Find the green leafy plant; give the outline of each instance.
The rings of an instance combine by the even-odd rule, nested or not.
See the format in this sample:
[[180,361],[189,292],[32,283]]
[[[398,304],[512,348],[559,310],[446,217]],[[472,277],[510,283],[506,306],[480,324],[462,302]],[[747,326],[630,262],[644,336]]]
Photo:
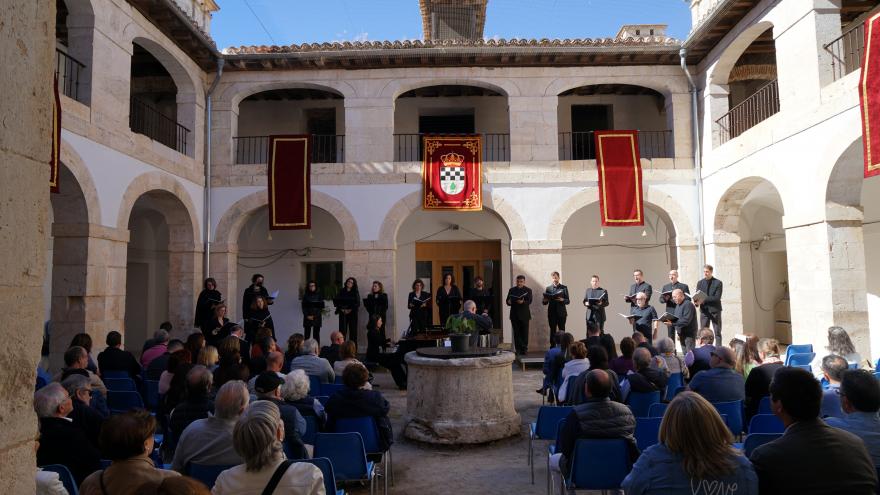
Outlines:
[[444,328],[451,334],[458,335],[463,335],[472,334],[477,326],[475,320],[463,318],[457,315],[452,315],[448,317]]

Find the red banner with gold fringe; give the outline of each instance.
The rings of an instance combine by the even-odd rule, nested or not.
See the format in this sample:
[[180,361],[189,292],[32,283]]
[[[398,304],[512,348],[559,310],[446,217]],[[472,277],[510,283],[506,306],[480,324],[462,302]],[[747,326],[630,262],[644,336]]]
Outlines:
[[880,13],[866,20],[865,27],[865,52],[862,64],[862,70],[859,83],[859,87],[863,132],[864,166],[864,177],[869,177],[880,174]]
[[423,208],[427,210],[444,210],[477,211],[482,210],[482,165],[481,161],[482,141],[479,135],[473,136],[424,136],[423,191]]
[[60,192],[59,181],[60,154],[61,140],[61,106],[58,81],[58,74],[56,73],[54,77],[53,88],[53,103],[52,126],[52,139],[51,154],[49,163],[50,167],[50,179],[49,184],[51,193],[56,193]]
[[615,131],[598,131],[594,133],[598,171],[601,221],[603,226],[644,226],[642,179],[637,131]]
[[268,195],[270,219],[270,230],[310,229],[310,155],[309,150],[310,138],[306,135],[280,135],[269,137],[268,178]]

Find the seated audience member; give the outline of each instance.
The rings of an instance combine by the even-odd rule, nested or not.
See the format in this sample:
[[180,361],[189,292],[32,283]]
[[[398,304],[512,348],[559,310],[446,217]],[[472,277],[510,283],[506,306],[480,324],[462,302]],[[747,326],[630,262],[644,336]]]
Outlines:
[[291,363],[291,369],[302,369],[307,375],[311,375],[319,377],[321,383],[334,383],[335,379],[335,374],[332,366],[328,360],[318,356],[318,343],[313,339],[307,339],[303,345],[303,354],[293,359]]
[[[320,350],[320,356],[328,361],[332,366],[335,362],[340,359],[339,352],[341,345],[346,341],[343,333],[335,331],[330,333],[330,345],[322,347]],[[306,354],[305,349],[304,349],[302,354]]]
[[819,418],[822,394],[821,387],[812,374],[800,368],[784,367],[776,371],[770,386],[771,407],[775,415],[780,418],[786,429],[780,438],[756,448],[749,457],[758,475],[760,494],[788,493],[808,495],[817,494],[834,494],[863,495],[874,494],[877,486],[877,476],[873,462],[862,440],[850,433],[830,426]]
[[668,374],[681,373],[684,380],[689,379],[689,371],[683,359],[676,355],[675,342],[671,339],[667,337],[661,337],[656,343],[656,347],[660,353],[660,357],[664,360]]
[[843,357],[835,355],[829,355],[822,358],[822,369],[823,375],[828,382],[828,387],[823,390],[823,396],[820,417],[843,417],[844,415],[841,407],[840,390],[840,385],[843,373],[848,370],[848,363]]
[[769,386],[776,371],[784,366],[779,354],[778,340],[774,339],[763,338],[759,340],[758,345],[759,354],[762,364],[753,368],[745,382],[745,425],[757,412],[762,398],[769,396]]
[[162,395],[167,394],[174,376],[175,372],[181,364],[191,363],[191,354],[181,346],[181,348],[173,352],[166,361],[166,368],[159,377],[158,389],[158,393]]
[[71,472],[78,485],[90,474],[100,468],[101,454],[89,441],[84,430],[72,422],[68,416],[73,409],[72,399],[61,384],[52,382],[39,390],[34,395],[34,409],[39,419],[40,433],[40,442],[36,457],[37,465],[60,464],[65,465]]
[[871,456],[875,467],[880,468],[880,415],[880,382],[868,370],[846,370],[843,375],[840,387],[840,394],[841,408],[846,415],[841,418],[830,418],[826,420],[828,425],[853,433],[862,440]]
[[185,476],[179,476],[175,477],[167,477],[160,483],[156,490],[155,495],[211,495],[211,491],[205,484],[198,480]]
[[[58,473],[52,471],[48,471],[38,467],[35,476],[35,495],[69,495]],[[35,449],[39,449],[39,439],[35,443]]]
[[550,387],[549,402],[554,402],[558,396],[559,388],[563,382],[562,371],[566,363],[571,360],[571,356],[570,352],[571,346],[575,341],[574,337],[571,333],[563,332],[560,338],[557,342],[560,347],[560,352],[556,354],[553,360],[550,364],[550,373],[553,378],[549,385]]
[[635,349],[635,341],[630,337],[624,337],[620,342],[620,349],[621,355],[613,359],[610,364],[610,369],[614,371],[619,376],[625,376],[628,372],[633,370],[633,366],[632,355]]
[[668,406],[660,426],[659,442],[644,451],[623,482],[622,487],[627,495],[653,495],[711,493],[745,495],[758,495],[758,478],[750,462],[733,445],[733,436],[716,409],[697,393],[684,392],[677,395]]
[[685,362],[688,367],[690,377],[695,376],[698,372],[710,369],[711,353],[715,351],[714,341],[715,337],[713,329],[708,328],[704,328],[699,331],[695,348],[687,353],[685,357]]
[[[214,384],[215,388],[220,387],[228,381],[240,380],[248,383],[250,376],[250,372],[248,367],[242,363],[242,358],[237,350],[229,354],[221,354],[220,360],[217,368],[214,372]],[[237,337],[231,336],[227,338],[235,338]]]
[[79,333],[74,336],[69,345],[68,348],[78,346],[84,348],[88,356],[88,362],[85,368],[92,373],[99,374],[99,369],[95,361],[92,357],[93,339],[88,333]]
[[293,333],[288,339],[287,349],[285,353],[285,360],[282,372],[286,374],[290,372],[290,362],[296,357],[302,354],[302,346],[305,339],[303,333]]
[[355,342],[351,341],[346,341],[339,347],[339,359],[333,363],[333,367],[335,375],[341,375],[344,370],[349,364],[356,363],[362,364],[357,358],[357,346]]
[[211,492],[216,495],[262,494],[271,478],[278,472],[282,473],[274,494],[306,495],[316,495],[324,492],[323,483],[323,476],[319,468],[311,464],[286,460],[283,449],[282,440],[285,436],[284,424],[278,408],[274,403],[266,401],[256,401],[247,408],[236,423],[233,432],[233,448],[244,459],[244,463],[221,472]]
[[562,337],[565,331],[557,331],[553,339],[554,345],[545,353],[542,372],[543,372],[543,378],[542,387],[536,390],[536,392],[543,395],[557,382],[559,369],[554,365],[556,359],[565,352],[562,348]]
[[761,364],[760,355],[758,348],[759,337],[751,334],[746,334],[744,342],[737,351],[734,370],[747,378],[751,370],[755,367]]
[[598,324],[592,320],[587,320],[586,324],[587,328],[587,338],[581,341],[584,343],[587,349],[594,346],[599,346],[604,347],[610,359],[611,358],[617,358],[617,353],[615,343],[613,338],[611,335],[602,333]]
[[73,408],[68,418],[72,420],[73,424],[81,428],[85,433],[91,444],[97,449],[99,448],[98,440],[101,428],[106,418],[94,408],[90,406],[91,396],[91,384],[88,378],[82,375],[74,374],[67,378],[61,383],[71,398],[72,402]]
[[184,349],[175,353],[177,360],[169,360],[169,367],[168,374],[160,378],[159,387],[159,391],[161,395],[165,384],[167,383],[167,388],[161,398],[160,409],[161,412],[168,414],[183,400],[186,392],[186,377],[190,370],[195,366],[191,361],[191,355],[188,350]]
[[204,465],[239,465],[243,460],[233,447],[233,429],[236,422],[249,403],[250,397],[244,382],[235,380],[226,383],[218,390],[214,403],[214,415],[194,421],[184,429],[177,442],[171,468],[181,473],[185,473],[188,464],[193,463]]
[[329,398],[326,407],[328,418],[328,430],[333,432],[334,426],[333,422],[337,419],[368,416],[374,418],[378,427],[380,448],[383,452],[388,450],[393,442],[393,431],[388,415],[390,405],[380,392],[363,388],[368,382],[369,373],[363,365],[351,364],[343,371],[343,382],[345,386]]
[[814,359],[811,363],[811,369],[817,379],[821,380],[823,373],[821,367],[823,357],[830,354],[839,356],[845,359],[848,364],[859,366],[862,357],[855,350],[855,348],[846,330],[839,326],[833,326],[828,328],[827,337],[828,344],[825,349],[827,352],[817,351]]
[[251,358],[264,357],[270,352],[278,350],[277,345],[273,336],[273,329],[268,327],[260,327],[255,334],[254,341],[251,351]]
[[652,366],[652,359],[650,351],[643,347],[638,347],[633,354],[634,372],[630,372],[626,377],[630,385],[630,392],[643,393],[648,393],[656,391],[660,391],[662,395],[666,387],[668,377],[664,371]]
[[583,342],[578,341],[569,346],[569,354],[571,358],[564,366],[562,372],[562,383],[559,388],[557,396],[559,402],[565,402],[567,397],[567,390],[580,374],[587,371],[590,367],[590,362],[587,356],[587,350]]
[[185,349],[189,351],[192,357],[193,363],[197,362],[199,356],[206,345],[206,340],[204,335],[199,331],[195,331],[188,336],[184,345]]
[[146,340],[143,345],[142,349],[141,354],[159,342],[163,342],[168,340],[157,337],[159,330],[164,331],[166,335],[170,335],[173,330],[173,326],[170,321],[166,321],[159,325],[159,329],[154,333],[152,338]]
[[155,332],[154,337],[154,344],[148,349],[143,352],[141,356],[141,364],[145,369],[149,368],[151,362],[168,351],[169,332],[160,329]]
[[132,379],[140,380],[141,372],[141,366],[130,352],[122,349],[122,337],[120,333],[116,331],[112,331],[108,333],[105,341],[107,346],[97,357],[99,369],[103,375],[109,371],[120,371],[127,372]]
[[154,448],[154,435],[156,428],[156,419],[144,410],[133,410],[125,413],[113,416],[106,422],[100,437],[101,452],[104,459],[111,460],[112,464],[105,469],[93,473],[84,480],[80,489],[81,495],[133,495],[155,491],[164,478],[171,476],[179,476],[178,472],[156,468],[153,459],[149,458]]
[[196,364],[202,365],[209,369],[212,373],[216,369],[219,362],[219,354],[217,348],[212,345],[206,345],[200,353]]
[[168,368],[168,362],[172,354],[176,352],[184,349],[184,343],[178,339],[171,339],[167,344],[165,353],[155,358],[150,362],[149,366],[145,367],[144,376],[146,380],[156,381],[160,380],[161,376]]
[[[246,340],[244,336],[244,330],[242,326],[235,324],[230,324],[229,334],[230,337],[234,337],[237,339],[238,343],[237,349],[241,357],[241,361],[244,365],[249,366],[252,352],[252,344]],[[224,339],[224,341],[228,339],[228,337]],[[221,359],[223,355],[221,351]]]
[[656,348],[649,343],[645,335],[640,332],[634,332],[631,337],[635,343],[637,348],[643,348],[647,349],[650,353],[652,357],[660,355]]
[[[280,371],[283,367],[284,358],[282,353],[275,351],[268,353],[265,359],[263,358],[257,358],[252,361],[253,375],[248,383],[248,387],[252,394],[255,394],[255,384],[257,376],[265,371],[273,372],[281,378],[283,379],[285,375]],[[253,364],[259,361],[260,363],[258,370]],[[262,366],[264,363],[265,367]]]
[[319,430],[323,430],[326,422],[326,414],[323,405],[316,399],[310,395],[310,380],[303,370],[293,370],[284,377],[285,382],[282,386],[281,391],[282,397],[286,403],[294,406],[304,418],[310,416],[315,417]]
[[565,423],[560,435],[560,451],[550,457],[551,474],[557,478],[560,471],[566,475],[570,472],[570,463],[574,452],[576,441],[580,439],[604,439],[623,438],[630,444],[630,451],[636,456],[638,451],[633,435],[637,421],[628,407],[608,399],[612,384],[610,375],[603,370],[594,370],[587,373],[585,390],[586,402],[575,406],[565,419]]
[[183,400],[172,410],[168,426],[172,433],[173,438],[178,439],[186,427],[197,420],[209,417],[214,411],[214,403],[210,398],[210,393],[212,389],[213,375],[208,369],[200,365],[196,365],[186,374],[185,394]]
[[68,348],[64,355],[65,366],[60,373],[55,376],[53,380],[58,382],[62,381],[73,373],[79,370],[87,374],[92,385],[92,390],[100,393],[106,398],[107,390],[105,385],[98,375],[87,369],[89,356],[85,348],[78,346]]
[[722,402],[744,400],[745,396],[744,380],[743,376],[734,370],[735,358],[733,351],[726,347],[716,347],[715,351],[711,353],[710,369],[698,372],[690,381],[688,389],[701,395],[710,402]]
[[581,373],[570,382],[568,390],[566,404],[573,405],[584,403],[586,401],[585,390],[587,374],[591,371],[597,369],[606,371],[611,378],[611,390],[608,397],[613,401],[624,403],[623,394],[619,384],[620,378],[614,371],[609,368],[607,352],[604,347],[598,346],[593,346],[588,349],[588,355],[590,358],[590,368],[586,371]]
[[284,402],[281,393],[281,387],[285,382],[284,378],[280,377],[275,373],[270,371],[266,371],[258,375],[256,382],[256,395],[257,399],[271,402],[277,406],[284,424],[285,434],[284,439],[288,454],[293,458],[309,458],[301,438],[306,432],[307,425],[305,420],[296,407]]

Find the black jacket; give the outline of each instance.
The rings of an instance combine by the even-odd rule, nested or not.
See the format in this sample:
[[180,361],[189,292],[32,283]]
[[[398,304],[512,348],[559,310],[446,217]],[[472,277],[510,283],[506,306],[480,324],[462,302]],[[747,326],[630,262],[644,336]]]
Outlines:
[[251,310],[248,317],[244,323],[244,328],[246,339],[253,344],[257,331],[262,327],[271,329],[273,338],[275,336],[273,319],[268,309],[256,310]]
[[491,290],[485,288],[481,289],[471,288],[468,293],[466,298],[475,302],[477,307],[477,313],[483,314],[484,313],[490,313],[491,315],[493,300]]
[[377,293],[370,292],[364,300],[364,306],[367,311],[369,316],[378,315],[382,318],[383,321],[386,321],[386,317],[389,306],[387,293]]
[[606,322],[606,316],[605,307],[610,305],[607,291],[601,287],[593,289],[591,287],[586,289],[583,301],[584,304],[588,304],[589,299],[596,299],[599,301],[594,305],[588,305],[587,307],[589,310],[587,320],[592,320],[598,323]]
[[[567,316],[567,310],[566,305],[570,304],[570,299],[567,286],[560,284],[554,286],[551,284],[544,289],[544,294],[552,294],[556,296],[551,299],[542,294],[542,304],[548,305],[548,315],[552,312],[558,317],[563,317]],[[558,301],[556,297],[562,297],[563,301]]]
[[73,420],[73,424],[82,428],[91,444],[95,449],[99,449],[98,440],[101,428],[106,418],[94,408],[74,398],[72,399],[73,411],[67,416]]
[[89,441],[84,430],[68,419],[52,417],[40,419],[40,444],[37,454],[37,465],[61,464],[69,468],[78,486],[89,475],[100,468],[101,453]]
[[97,356],[98,366],[102,373],[109,371],[124,371],[128,373],[131,378],[140,377],[141,371],[141,367],[136,358],[128,351],[123,350],[117,347],[107,347]]
[[659,302],[665,305],[665,311],[672,314],[676,305],[673,300],[671,294],[667,295],[663,295],[662,293],[670,293],[676,289],[681,289],[686,295],[686,300],[690,300],[687,296],[690,292],[688,285],[680,282],[666,284],[662,287]]
[[775,374],[779,369],[784,367],[783,363],[767,363],[754,367],[749,373],[748,377],[745,381],[745,417],[748,422],[753,415],[757,414],[761,399],[769,395],[769,386]]
[[[586,371],[579,374],[574,381],[569,387],[568,397],[566,401],[568,404],[575,405],[583,403],[587,400],[585,393],[586,378],[588,373],[595,368],[591,368]],[[613,401],[623,403],[623,395],[619,383],[620,379],[616,372],[610,369],[605,370],[610,375],[611,381],[611,391],[608,397]]]
[[713,277],[707,281],[704,277],[697,284],[697,290],[706,294],[706,297],[700,308],[701,308],[701,312],[714,315],[720,313],[722,309],[721,299],[723,290],[723,285],[722,281]]
[[268,291],[263,285],[258,287],[252,284],[244,291],[242,299],[242,318],[245,320],[250,317],[251,311],[251,305],[254,299],[258,295],[263,296],[267,303],[267,304],[271,304]]
[[[647,297],[647,302],[649,305],[652,294],[652,286],[644,281],[638,284],[631,284],[628,295],[636,296],[635,295],[640,292],[644,292]],[[637,304],[634,296],[630,304],[632,307],[636,307]]]
[[199,295],[197,300],[194,319],[194,326],[198,328],[202,328],[203,324],[213,316],[213,308],[215,304],[219,304],[222,300],[222,294],[216,290],[203,289]]
[[667,383],[668,378],[665,372],[653,367],[647,367],[635,373],[627,375],[631,388],[631,392],[643,393],[647,393],[656,391],[660,391],[662,395]]
[[321,327],[322,323],[322,311],[325,305],[323,296],[319,291],[311,292],[306,291],[303,296],[301,304],[304,320],[308,316],[315,317],[308,321],[316,327]]
[[461,293],[459,289],[456,285],[452,285],[448,295],[444,286],[439,286],[435,294],[435,302],[437,306],[440,318],[439,324],[445,326],[446,320],[450,315],[454,315],[460,312],[463,302]]
[[[519,288],[515,286],[509,289],[505,302],[510,308],[510,319],[518,321],[527,321],[531,319],[530,306],[532,302],[532,290],[527,287]],[[521,298],[525,301],[522,305],[517,302]]]
[[682,304],[674,307],[672,314],[679,319],[672,325],[676,332],[686,337],[696,338],[698,326],[698,320],[696,308],[690,300],[685,300]]
[[853,434],[830,426],[819,418],[812,420],[799,421],[788,427],[782,437],[756,448],[749,457],[758,477],[760,493],[773,494],[821,495],[828,494],[864,495],[875,494],[877,482],[875,467],[862,440]]
[[601,335],[588,337],[582,341],[588,349],[592,346],[599,346],[604,348],[608,354],[609,361],[617,357],[617,353],[615,343],[613,337],[609,334],[603,334]]
[[560,434],[560,450],[562,455],[560,461],[560,467],[564,473],[568,474],[570,470],[570,461],[574,451],[575,445],[578,439],[607,439],[622,438],[628,442],[632,459],[638,458],[638,451],[633,434],[635,430],[636,420],[629,408],[625,405],[612,401],[607,398],[596,399],[590,398],[585,402],[574,407],[565,420],[565,424]]
[[329,398],[325,408],[328,416],[328,431],[335,431],[335,420],[341,418],[351,418],[368,416],[375,418],[379,433],[379,442],[383,452],[388,450],[393,442],[393,431],[388,415],[390,408],[388,401],[377,391],[373,390],[353,389],[345,387]]

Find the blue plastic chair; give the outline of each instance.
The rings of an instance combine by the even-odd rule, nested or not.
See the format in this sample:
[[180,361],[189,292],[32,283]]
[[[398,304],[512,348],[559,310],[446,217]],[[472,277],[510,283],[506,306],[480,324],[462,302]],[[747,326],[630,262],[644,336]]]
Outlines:
[[123,413],[132,409],[138,408],[143,409],[144,405],[142,398],[137,392],[131,391],[122,391],[108,390],[107,404],[112,414]]
[[781,420],[773,414],[757,414],[751,418],[748,430],[749,434],[758,433],[783,433],[785,428]]
[[200,481],[206,485],[209,489],[213,488],[216,481],[221,472],[235,466],[233,465],[205,465],[194,463],[189,463],[186,467],[186,474],[191,477]]
[[314,416],[309,415],[309,416],[303,415],[306,422],[306,433],[302,436],[302,440],[304,444],[314,445],[315,437],[318,431],[317,418]]
[[534,459],[533,461],[534,449],[533,442],[536,440],[556,440],[557,428],[560,421],[567,417],[573,408],[570,406],[561,406],[559,407],[546,405],[539,408],[537,417],[535,422],[529,424],[529,430],[528,457],[527,461],[531,468],[531,481],[534,485]]
[[649,412],[648,417],[662,418],[663,417],[668,406],[668,403],[654,403],[649,408]]
[[345,385],[340,385],[335,383],[333,384],[321,384],[321,390],[320,388],[321,395],[326,396],[331,396],[345,387]]
[[309,395],[315,396],[320,395],[321,387],[321,381],[320,377],[313,375],[309,375],[310,388]]
[[130,378],[126,377],[124,378],[107,378],[103,379],[104,384],[108,390],[117,391],[127,391],[136,392],[137,388],[135,382]]
[[880,380],[880,371],[875,371],[873,374],[876,379]]
[[565,417],[557,423],[555,436],[555,440],[548,445],[548,450],[546,471],[547,475],[547,494],[551,493],[550,457],[561,450],[562,431],[564,430],[566,422]]
[[364,449],[368,456],[381,457],[380,461],[382,465],[381,475],[384,475],[384,493],[388,493],[388,483],[389,479],[393,479],[393,465],[390,447],[387,451],[383,451],[380,445],[380,438],[377,424],[374,418],[370,417],[358,417],[356,418],[340,418],[335,420],[335,432],[340,433],[355,432],[360,434],[364,444]]
[[100,459],[99,464],[101,469],[107,469],[112,463],[112,461],[108,459]]
[[159,381],[155,380],[145,380],[145,394],[146,392],[145,402],[148,407],[151,411],[156,411],[159,403],[159,393],[158,391]]
[[66,466],[59,464],[51,464],[40,467],[45,471],[49,471],[57,473],[61,482],[69,495],[78,495],[78,488],[71,472]]
[[111,370],[107,371],[101,370],[101,378],[105,380],[108,379],[131,379],[130,375],[126,371],[122,370]]
[[314,465],[320,469],[323,476],[325,488],[325,493],[328,495],[345,495],[345,490],[337,490],[334,470],[331,461],[327,458],[313,458],[311,459],[305,459],[298,461]]
[[815,353],[809,352],[811,353],[802,353],[792,354],[787,357],[787,366],[797,366],[810,365],[815,357]]
[[794,354],[807,353],[814,353],[812,344],[808,344],[798,345],[792,344],[787,347],[784,362],[785,365],[789,365],[789,357]]
[[795,368],[799,368],[804,370],[812,374],[812,369],[811,365],[807,364],[802,364],[804,365],[791,365],[791,367]]
[[632,412],[635,417],[649,417],[649,409],[652,404],[659,403],[661,396],[660,391],[654,391],[656,392],[644,393],[632,392],[629,396],[627,402]]
[[761,398],[758,409],[758,414],[773,414],[771,407],[770,396],[766,396]]
[[671,401],[675,396],[678,392],[678,389],[684,387],[684,381],[683,374],[679,372],[680,373],[672,373],[669,377],[667,383],[665,398],[666,401]]
[[35,386],[35,391],[39,390],[48,384],[48,380],[45,378],[41,376],[37,376]]
[[575,489],[596,490],[614,490],[619,489],[622,482],[631,469],[631,465],[627,441],[622,439],[579,439],[576,443],[571,463],[571,470],[569,476],[563,480],[565,487],[571,490]]
[[367,460],[366,453],[361,435],[355,432],[347,433],[318,433],[315,440],[314,451],[314,457],[325,457],[329,459],[335,470],[337,479],[341,481],[370,481],[370,494],[375,495],[375,464]]
[[343,379],[341,375],[337,375],[336,374],[334,383],[337,384],[344,384]]
[[661,417],[636,418],[636,426],[634,434],[638,448],[642,451],[659,442],[658,436],[661,422],[663,418]]
[[848,369],[856,370],[859,369],[859,363],[851,363],[848,365]]
[[726,402],[712,402],[712,404],[721,415],[727,415],[726,423],[729,428],[735,437],[739,437],[743,430],[743,401],[728,401]]
[[782,436],[782,433],[754,433],[746,436],[743,443],[743,450],[746,457],[749,457],[754,449],[762,445],[770,442]]

